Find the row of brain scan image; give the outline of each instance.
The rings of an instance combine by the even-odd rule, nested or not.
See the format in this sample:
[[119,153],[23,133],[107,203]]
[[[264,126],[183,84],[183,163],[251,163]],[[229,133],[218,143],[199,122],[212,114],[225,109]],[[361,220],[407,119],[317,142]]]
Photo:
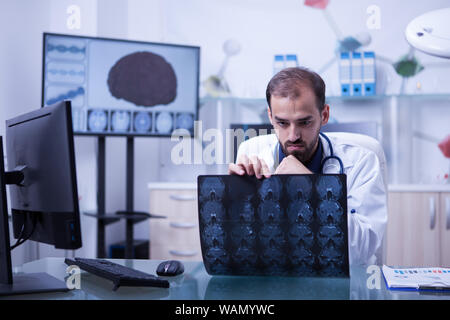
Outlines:
[[235,224],[228,227],[228,233],[223,225],[215,224],[209,224],[204,227],[202,240],[206,250],[205,255],[215,272],[230,272],[234,265],[241,272],[245,274],[258,274],[258,269],[269,269],[274,274],[284,274],[292,272],[296,274],[315,274],[317,268],[326,273],[328,268],[331,275],[336,270],[342,268],[341,257],[345,242],[344,233],[336,226],[321,226],[315,234],[307,225],[295,224],[291,226],[287,232],[279,225],[263,225],[259,230],[248,224]]
[[289,223],[308,224],[313,223],[314,219],[314,213],[315,211],[320,224],[341,224],[345,217],[344,210],[338,201],[330,200],[325,200],[320,202],[316,210],[313,207],[309,202],[300,200],[291,203],[286,210],[278,203],[270,200],[262,202],[255,208],[251,201],[234,202],[228,210],[218,201],[206,201],[201,208],[200,216],[204,223],[208,224],[213,223],[221,223],[227,221],[233,221],[241,223],[255,223],[257,220],[265,224],[277,224],[287,219]]
[[[239,190],[229,189],[226,195],[225,184],[221,178],[215,177],[204,180],[200,187],[200,198],[202,205],[200,215],[205,224],[216,222],[233,221],[244,223],[253,223],[258,219],[263,223],[273,223],[277,224],[286,219],[291,223],[309,224],[313,222],[315,211],[320,224],[342,224],[344,216],[344,209],[338,201],[342,196],[342,184],[336,176],[324,176],[316,182],[315,191],[319,196],[315,202],[316,209],[310,200],[312,197],[313,187],[310,179],[303,176],[289,177],[284,189],[282,182],[274,177],[264,180],[257,191],[257,196],[255,196],[251,184],[246,191],[246,185],[242,184],[243,188]],[[284,193],[288,196],[288,199],[281,198]],[[287,203],[287,207],[281,205],[283,201]],[[224,203],[228,203],[227,208]]]
[[229,239],[223,226],[216,224],[211,224],[204,227],[204,242],[207,247],[224,247],[228,244],[234,248],[245,247],[250,248],[254,248],[258,247],[263,248],[274,247],[281,248],[288,248],[288,250],[294,250],[300,247],[311,250],[314,245],[324,248],[340,249],[345,243],[344,233],[337,226],[320,226],[318,232],[314,233],[308,226],[302,225],[292,225],[286,233],[281,226],[273,225],[264,225],[257,231],[253,226],[246,224],[236,224],[230,227]]
[[[302,199],[305,200],[310,199],[313,192],[316,192],[321,200],[339,199],[342,195],[344,187],[338,176],[334,175],[323,175],[318,178],[314,186],[311,178],[307,175],[290,176],[285,179],[280,176],[272,176],[271,178],[262,180],[257,192],[261,201],[268,200],[279,200],[283,194],[287,194],[290,200]],[[227,193],[231,200],[238,199],[244,199],[253,195],[254,189],[254,184],[250,182],[243,182],[238,185],[242,188],[230,188],[227,192],[225,186],[224,179],[230,181],[233,179],[237,181],[243,177],[235,176],[224,176],[220,177],[214,176],[204,176],[199,186],[200,196],[202,200],[220,200],[224,199]]]
[[[317,180],[314,187],[310,179],[301,176],[297,176],[283,181],[279,179],[267,179],[262,182],[256,192],[251,184],[242,183],[242,189],[236,190],[227,187],[221,177],[206,177],[199,182],[200,215],[201,237],[205,265],[211,274],[318,275],[339,275],[345,272],[342,263],[342,250],[346,249],[346,236],[339,226],[343,224],[344,212],[338,200],[342,195],[342,183],[332,176]],[[313,191],[318,194],[317,209],[310,201]],[[315,211],[318,221],[314,220]],[[233,179],[238,177],[226,177]]]

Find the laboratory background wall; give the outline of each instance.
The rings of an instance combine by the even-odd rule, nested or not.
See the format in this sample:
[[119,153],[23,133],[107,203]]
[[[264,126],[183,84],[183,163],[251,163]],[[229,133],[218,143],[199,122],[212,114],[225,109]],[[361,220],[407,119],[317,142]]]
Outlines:
[[[273,62],[275,54],[296,54],[300,65],[317,71],[333,58],[338,39],[320,10],[305,6],[302,0],[192,0],[186,1],[170,0],[0,0],[0,134],[4,136],[6,119],[39,107],[41,103],[42,49],[42,32],[48,32],[194,45],[201,47],[200,75],[201,82],[218,72],[225,58],[223,43],[230,38],[240,44],[241,50],[237,55],[230,57],[225,74],[233,96],[245,99],[264,99],[266,84],[273,74]],[[327,9],[344,35],[353,35],[363,32],[370,34],[372,41],[363,49],[394,60],[408,53],[409,47],[404,36],[404,30],[409,21],[424,12],[448,6],[448,0],[413,1],[401,0],[331,0]],[[169,149],[174,145],[169,138],[137,138],[135,144],[135,210],[148,211],[148,182],[174,181],[195,182],[196,174],[212,171],[202,166],[177,167],[171,164]],[[418,52],[416,56],[427,68],[402,87],[402,80],[389,64],[377,63],[377,94],[384,95],[433,93],[438,94],[450,93],[450,62]],[[123,209],[125,205],[125,138],[108,138],[106,146],[106,212]],[[75,137],[76,164],[81,210],[96,210],[96,139],[89,137]],[[442,137],[448,133],[449,105],[437,103],[428,108],[414,108],[416,127],[432,137]],[[419,155],[414,164],[421,167],[431,162],[433,169],[422,170],[423,181],[434,183],[435,176],[448,167],[448,160],[442,159],[434,143],[418,142],[424,144],[423,149],[428,156]],[[13,255],[13,264],[17,265],[39,256],[66,255],[74,253],[62,252],[40,244],[38,251],[31,243],[18,248]],[[75,253],[79,256],[94,257],[96,253],[96,222],[91,218],[82,215],[83,248]],[[364,121],[378,116],[374,108],[356,105],[344,112],[338,110],[334,115],[337,121],[354,120]],[[327,96],[339,96],[338,64],[334,63],[322,75],[327,85]],[[106,245],[123,240],[126,236],[123,222],[106,227]],[[261,110],[247,109],[239,115],[241,123],[263,122]],[[68,22],[68,7],[73,5],[79,6],[81,22],[75,30]],[[135,238],[148,238],[148,223],[140,223],[135,228]],[[371,12],[367,9],[375,5],[379,10],[379,26],[370,25]],[[218,126],[220,121],[212,106],[210,111],[204,104],[200,112],[208,121],[211,112]],[[200,93],[202,97],[207,94],[202,86]]]

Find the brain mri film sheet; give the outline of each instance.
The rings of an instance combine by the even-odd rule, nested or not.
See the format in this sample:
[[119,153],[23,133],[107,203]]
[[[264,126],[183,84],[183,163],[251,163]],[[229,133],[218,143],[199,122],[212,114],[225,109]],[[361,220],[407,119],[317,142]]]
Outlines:
[[349,277],[348,248],[346,175],[321,174],[319,175],[276,175],[260,180],[253,176],[217,175],[198,176],[198,198],[200,237],[203,259],[207,272],[212,275],[297,276]]

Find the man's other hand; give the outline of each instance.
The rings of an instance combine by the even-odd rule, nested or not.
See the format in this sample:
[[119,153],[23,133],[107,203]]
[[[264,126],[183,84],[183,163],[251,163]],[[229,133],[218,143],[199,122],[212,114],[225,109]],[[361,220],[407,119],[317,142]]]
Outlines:
[[305,166],[294,156],[292,155],[288,155],[290,156],[285,157],[276,169],[275,174],[312,174],[312,172]]
[[271,174],[270,170],[264,160],[257,157],[258,156],[253,156],[247,157],[246,155],[242,155],[237,161],[236,164],[232,163],[229,164],[228,172],[229,174],[244,175],[244,174],[251,175],[255,175],[259,179],[263,177],[270,178]]

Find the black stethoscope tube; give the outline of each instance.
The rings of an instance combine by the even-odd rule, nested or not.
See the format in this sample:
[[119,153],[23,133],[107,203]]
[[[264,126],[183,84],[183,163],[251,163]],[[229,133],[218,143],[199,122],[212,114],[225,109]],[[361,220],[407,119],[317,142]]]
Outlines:
[[334,155],[334,153],[332,145],[330,140],[324,133],[320,132],[319,134],[326,140],[329,146],[330,151],[330,155],[325,157],[322,161],[321,164],[320,168],[320,172],[323,173],[323,169],[325,162],[331,159],[334,159],[338,161],[340,166],[340,170],[339,173],[342,174],[344,173],[344,168],[342,160],[337,156]]

